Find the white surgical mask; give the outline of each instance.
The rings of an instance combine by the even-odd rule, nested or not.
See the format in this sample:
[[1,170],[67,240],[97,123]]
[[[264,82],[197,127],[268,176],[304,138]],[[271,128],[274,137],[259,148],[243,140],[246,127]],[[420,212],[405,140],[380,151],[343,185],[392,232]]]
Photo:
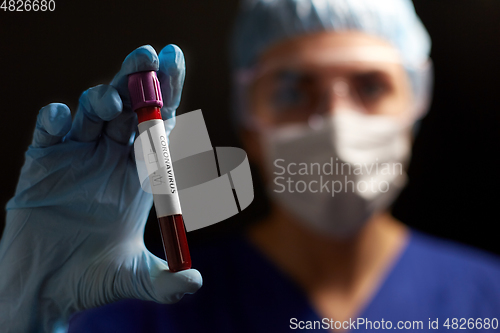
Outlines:
[[405,167],[409,159],[411,150],[410,131],[411,123],[392,116],[367,115],[348,110],[339,110],[329,117],[311,119],[310,124],[297,124],[261,130],[261,137],[266,159],[266,171],[269,177],[267,189],[272,198],[296,216],[298,220],[321,233],[326,233],[337,238],[348,238],[360,230],[373,214],[387,208],[395,199],[402,189],[406,181]]

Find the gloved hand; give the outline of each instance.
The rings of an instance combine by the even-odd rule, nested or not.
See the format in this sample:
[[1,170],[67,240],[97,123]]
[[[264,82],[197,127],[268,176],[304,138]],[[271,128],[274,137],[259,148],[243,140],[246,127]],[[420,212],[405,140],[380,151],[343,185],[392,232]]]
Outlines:
[[152,195],[143,191],[140,186],[133,156],[133,139],[137,126],[137,117],[131,109],[127,85],[127,75],[134,72],[152,70],[158,71],[165,105],[162,109],[164,119],[172,117],[179,104],[185,72],[184,58],[181,50],[174,44],[163,48],[158,57],[151,46],[140,47],[127,56],[120,70],[109,85],[100,85],[89,89],[81,95],[77,112],[73,121],[68,107],[63,104],[50,104],[40,110],[32,144],[28,149],[15,195],[7,204],[7,222],[0,245],[0,325],[2,332],[52,332],[66,329],[70,315],[75,312],[126,298],[134,298],[165,303],[177,302],[185,293],[193,293],[200,288],[203,279],[197,270],[188,270],[176,273],[169,272],[166,262],[152,255],[146,248],[143,241],[144,228],[152,203]]

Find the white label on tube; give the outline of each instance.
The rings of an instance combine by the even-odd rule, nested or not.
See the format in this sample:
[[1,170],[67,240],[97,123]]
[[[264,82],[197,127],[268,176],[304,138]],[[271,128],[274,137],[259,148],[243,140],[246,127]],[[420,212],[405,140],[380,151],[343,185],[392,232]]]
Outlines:
[[146,123],[139,124],[139,129],[145,139],[141,140],[143,151],[144,159],[149,176],[149,181],[151,186],[157,217],[170,216],[168,215],[182,214],[174,173],[171,156],[168,147],[168,143],[163,121],[161,120],[151,120]]
[[[217,147],[215,155],[210,141],[201,110],[197,110],[177,116],[164,122],[164,128],[169,129],[173,128],[169,136],[169,148],[175,170],[175,178],[187,231],[193,231],[217,223],[237,214],[241,210],[246,209],[254,199],[252,178],[247,156],[244,151],[238,148],[226,147]],[[149,178],[157,169],[151,166],[156,159],[156,155],[149,156],[150,142],[147,129],[159,123],[156,119],[139,123],[140,134],[136,139],[134,145],[135,157],[139,181],[143,190],[148,193],[153,193]],[[155,194],[155,201],[161,200],[161,194]],[[173,197],[165,195],[165,199]],[[163,192],[167,193],[168,187]]]

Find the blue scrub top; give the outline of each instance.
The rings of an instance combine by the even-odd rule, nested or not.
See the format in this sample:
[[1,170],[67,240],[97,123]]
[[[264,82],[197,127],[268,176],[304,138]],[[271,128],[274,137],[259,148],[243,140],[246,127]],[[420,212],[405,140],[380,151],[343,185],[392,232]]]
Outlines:
[[[77,314],[71,320],[69,333],[87,332],[152,332],[215,332],[219,333],[270,332],[291,332],[313,326],[316,320],[316,328],[305,331],[329,331],[318,327],[326,325],[312,307],[303,291],[260,252],[243,236],[233,237],[191,249],[194,267],[200,271],[204,280],[204,285],[196,294],[186,295],[179,303],[167,305],[135,300],[125,300]],[[500,258],[466,246],[435,238],[412,230],[408,244],[395,263],[372,300],[352,322],[361,326],[349,326],[357,331],[378,331],[391,325],[393,330],[399,325],[403,332],[436,332],[470,331],[466,324],[472,325],[469,318],[482,323],[490,322],[490,329],[483,328],[484,332],[500,332]],[[429,329],[429,323],[436,329]]]

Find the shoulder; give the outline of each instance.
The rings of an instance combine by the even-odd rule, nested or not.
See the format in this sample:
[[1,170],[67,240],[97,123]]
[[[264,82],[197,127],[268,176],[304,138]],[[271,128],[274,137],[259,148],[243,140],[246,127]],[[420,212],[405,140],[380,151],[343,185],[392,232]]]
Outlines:
[[399,265],[400,271],[409,281],[414,292],[426,297],[435,306],[439,306],[442,310],[447,309],[455,314],[462,313],[481,315],[489,315],[500,309],[500,258],[492,254],[466,245],[424,234],[416,231],[412,231],[410,241]]
[[[500,277],[500,257],[482,250],[463,244],[454,241],[443,239],[423,233],[418,231],[412,230],[410,242],[408,249],[410,255],[419,257],[418,263],[425,266],[437,266],[457,273],[461,272],[463,277],[479,276],[483,277],[492,276]],[[496,279],[496,283],[500,284],[500,279]]]

